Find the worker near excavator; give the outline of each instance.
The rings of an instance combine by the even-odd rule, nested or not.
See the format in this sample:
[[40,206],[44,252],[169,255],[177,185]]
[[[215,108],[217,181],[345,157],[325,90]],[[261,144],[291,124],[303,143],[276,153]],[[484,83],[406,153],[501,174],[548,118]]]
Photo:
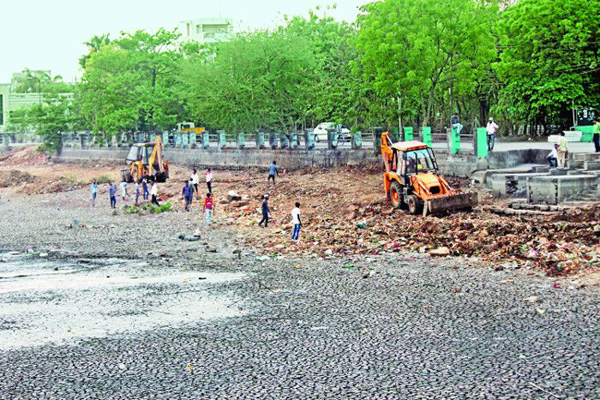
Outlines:
[[566,155],[568,150],[568,143],[566,139],[564,131],[563,130],[560,134],[558,145],[559,146],[558,153],[558,167],[562,169],[565,168]]
[[109,188],[109,194],[111,206],[112,209],[116,208],[116,195],[117,189],[116,185],[112,182],[111,181]]
[[193,184],[191,180],[190,181],[186,181],[185,185],[182,190],[182,195],[185,201],[185,211],[188,212],[190,211],[190,206],[192,202],[193,196],[194,191],[192,186],[191,185]]
[[161,206],[160,205],[158,201],[158,190],[157,183],[156,181],[152,181],[150,193],[151,197],[151,202],[157,206]]

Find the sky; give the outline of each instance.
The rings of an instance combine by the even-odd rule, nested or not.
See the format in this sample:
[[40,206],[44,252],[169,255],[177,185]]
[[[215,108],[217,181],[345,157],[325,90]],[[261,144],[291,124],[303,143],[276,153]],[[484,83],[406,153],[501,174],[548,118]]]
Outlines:
[[2,0],[0,8],[2,15],[0,26],[0,83],[9,83],[12,73],[21,71],[25,68],[51,70],[53,75],[61,75],[65,81],[72,81],[80,76],[78,60],[87,50],[83,43],[93,36],[108,33],[114,38],[122,31],[132,32],[139,29],[151,31],[161,28],[177,28],[180,21],[193,18],[233,17],[235,30],[271,28],[281,24],[284,15],[307,15],[309,10],[319,5],[323,8],[328,5],[336,4],[336,9],[326,13],[340,20],[355,20],[360,5],[367,4],[369,0],[171,0],[164,1],[148,0],[32,0],[26,1]]

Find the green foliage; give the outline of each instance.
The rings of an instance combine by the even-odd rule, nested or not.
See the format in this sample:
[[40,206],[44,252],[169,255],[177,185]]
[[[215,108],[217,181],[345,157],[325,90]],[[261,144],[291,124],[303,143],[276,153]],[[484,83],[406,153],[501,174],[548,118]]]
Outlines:
[[210,125],[223,128],[230,132],[254,132],[261,128],[281,129],[286,132],[292,129],[303,120],[306,110],[310,76],[315,64],[308,50],[308,41],[296,35],[288,35],[282,29],[274,32],[262,31],[239,35],[229,42],[219,43],[212,55],[203,54],[189,59],[184,68],[183,79],[187,85],[187,104],[193,117]]
[[108,184],[112,182],[114,180],[110,178],[111,177],[104,175],[100,175],[102,176],[98,177],[97,182],[98,185],[104,184]]
[[359,51],[365,79],[371,82],[376,92],[383,96],[401,98],[401,113],[425,115],[424,125],[430,122],[434,113],[434,101],[450,87],[459,94],[467,95],[473,92],[476,79],[481,76],[495,55],[492,32],[493,18],[496,8],[467,0],[442,0],[434,2],[427,0],[386,0],[367,4],[363,8],[365,13],[359,17],[358,22],[360,29],[356,43]]
[[172,202],[168,201],[163,204],[164,205],[157,206],[151,203],[149,204],[151,205],[150,212],[154,214],[160,214],[160,213],[172,211]]
[[80,107],[87,124],[97,133],[108,137],[120,130],[136,129],[142,131],[151,131],[155,129],[166,129],[176,125],[181,108],[181,92],[178,80],[181,56],[177,47],[178,33],[160,29],[154,35],[143,31],[138,31],[132,34],[124,33],[120,38],[93,48],[85,62],[85,69],[80,88]]
[[600,20],[592,10],[600,10],[600,0],[569,0],[558,2],[554,0],[522,0],[502,13],[500,28],[500,61],[494,66],[503,85],[499,103],[496,109],[503,112],[508,116],[523,122],[535,119],[544,119],[549,122],[568,124],[572,105],[598,107],[600,104],[600,66],[598,62],[600,54]]
[[123,214],[142,214],[146,212],[153,214],[160,214],[160,213],[172,211],[172,202],[168,201],[161,206],[157,206],[152,203],[146,203],[142,205],[138,206],[134,205],[128,206],[123,206]]

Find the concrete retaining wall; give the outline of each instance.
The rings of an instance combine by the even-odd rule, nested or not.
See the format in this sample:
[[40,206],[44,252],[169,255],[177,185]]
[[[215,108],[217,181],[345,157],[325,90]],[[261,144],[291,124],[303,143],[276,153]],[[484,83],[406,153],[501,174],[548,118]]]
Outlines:
[[[248,167],[255,167],[266,168],[274,159],[281,168],[290,170],[314,167],[365,166],[382,165],[381,156],[375,155],[373,149],[351,150],[353,149],[331,150],[322,149],[309,151],[304,150],[236,149],[196,149],[164,148],[165,158],[175,164],[202,167],[237,169]],[[470,177],[477,169],[496,168],[507,168],[526,163],[544,162],[545,152],[535,150],[517,150],[519,151],[493,152],[488,162],[476,161],[471,155],[462,155],[450,156],[442,152],[436,152],[440,169],[443,174]],[[123,163],[128,150],[123,148],[103,149],[92,149],[70,148],[66,147],[58,158],[64,162],[109,161],[117,161]]]

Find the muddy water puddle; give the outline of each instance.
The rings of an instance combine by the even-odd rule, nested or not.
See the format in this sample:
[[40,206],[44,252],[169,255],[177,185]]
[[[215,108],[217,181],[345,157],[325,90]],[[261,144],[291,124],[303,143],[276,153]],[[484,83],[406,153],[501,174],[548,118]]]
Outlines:
[[217,318],[224,318],[242,315],[241,306],[228,284],[245,278],[245,274],[227,273],[193,272],[170,269],[165,271],[149,267],[147,263],[138,261],[110,260],[95,261],[91,260],[59,261],[28,257],[15,253],[0,253],[0,350],[6,350],[48,344],[75,343],[81,339],[131,333],[154,329],[173,328]]

